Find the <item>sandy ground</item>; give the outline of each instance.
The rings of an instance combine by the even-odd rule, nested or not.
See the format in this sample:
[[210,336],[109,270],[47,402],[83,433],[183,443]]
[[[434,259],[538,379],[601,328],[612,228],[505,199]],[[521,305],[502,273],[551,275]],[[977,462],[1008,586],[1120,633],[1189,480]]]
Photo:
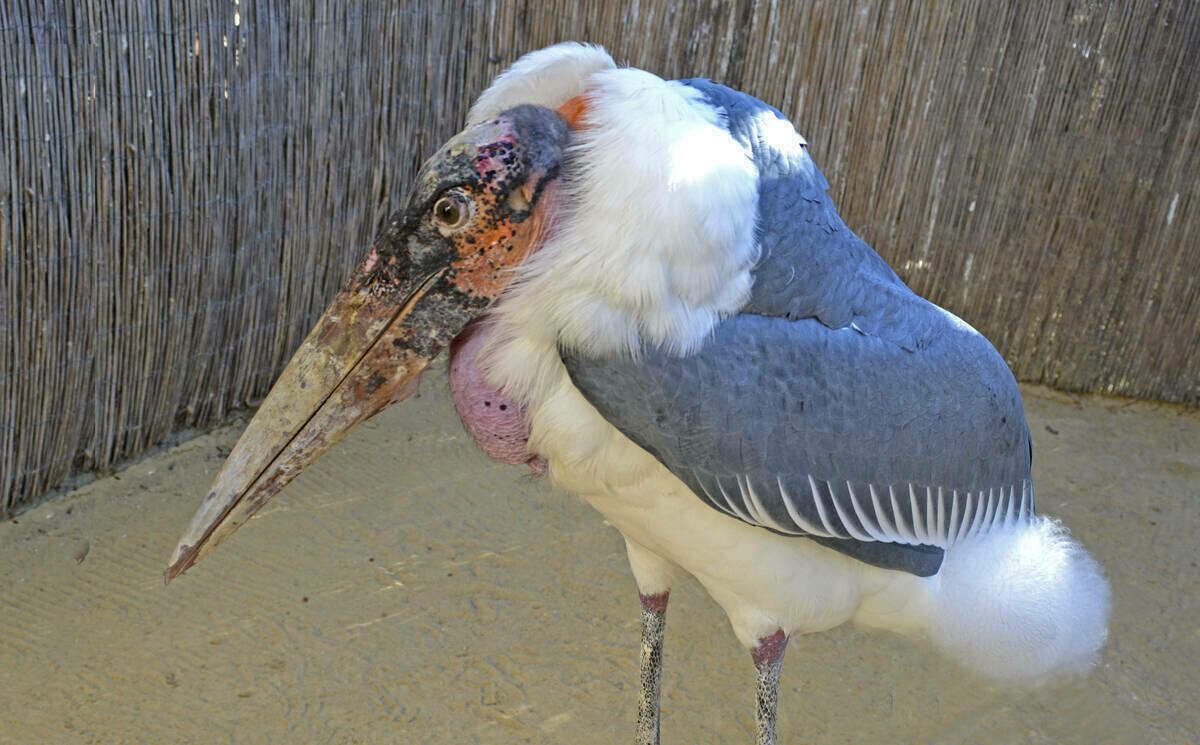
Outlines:
[[[301,477],[216,553],[168,588],[161,583],[165,560],[241,428],[232,426],[187,443],[0,523],[0,743],[624,743],[632,741],[639,625],[635,593],[618,535],[589,507],[522,469],[489,463],[460,429],[440,369],[426,376],[422,395],[369,421]],[[1193,743],[1200,739],[1200,509],[1200,414],[1175,407],[1095,398],[1078,399],[1027,387],[1040,509],[1061,517],[1107,568],[1115,590],[1111,642],[1091,676],[1033,692],[997,691],[933,656],[923,644],[849,627],[792,642],[785,666],[780,721],[781,743]],[[693,583],[675,592],[668,618],[663,735],[666,743],[750,743],[752,738],[752,666],[718,609]]]

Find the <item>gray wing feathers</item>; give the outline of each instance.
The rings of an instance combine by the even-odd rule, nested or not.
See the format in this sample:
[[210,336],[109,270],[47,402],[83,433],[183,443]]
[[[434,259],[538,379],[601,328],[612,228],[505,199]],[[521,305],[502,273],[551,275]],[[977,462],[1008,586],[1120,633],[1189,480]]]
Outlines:
[[880,484],[846,481],[839,483],[806,474],[787,477],[776,475],[774,484],[751,475],[721,476],[693,469],[684,480],[712,507],[742,521],[786,535],[807,535],[867,542],[876,541],[917,546],[950,547],[969,536],[1028,519],[1033,513],[1032,491],[1028,477],[1005,488],[997,487],[972,491],[929,486]]
[[[981,336],[963,324],[951,324],[928,349],[916,353],[850,329],[831,330],[814,319],[796,320],[743,314],[719,324],[710,341],[696,354],[682,359],[651,349],[638,359],[592,360],[563,355],[574,384],[608,421],[657,458],[714,510],[778,533],[827,539],[830,546],[872,563],[922,574],[935,572],[943,549],[966,537],[1033,514],[1028,439],[1018,388],[1002,359]],[[869,543],[892,544],[892,548],[863,549]]]

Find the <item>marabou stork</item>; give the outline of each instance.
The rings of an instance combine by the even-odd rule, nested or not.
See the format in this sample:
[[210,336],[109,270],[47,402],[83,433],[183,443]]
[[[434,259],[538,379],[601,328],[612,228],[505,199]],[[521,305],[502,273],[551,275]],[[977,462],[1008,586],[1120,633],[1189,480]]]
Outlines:
[[[1034,513],[1030,438],[1016,381],[998,351],[966,322],[914,294],[876,253],[841,221],[802,139],[779,112],[754,98],[702,79],[668,81],[638,69],[618,68],[601,48],[568,42],[529,54],[500,76],[471,108],[466,127],[426,162],[405,208],[395,214],[281,376],[233,451],[170,561],[168,579],[186,571],[352,426],[415,390],[422,369],[456,338],[451,380],[463,422],[493,457],[538,465],[559,485],[584,497],[624,535],[642,606],[641,696],[635,742],[657,743],[664,616],[673,582],[692,574],[724,610],[757,669],[757,741],[773,744],[779,675],[788,638],[852,622],[923,636],[967,666],[999,679],[1037,683],[1056,673],[1087,670],[1105,641],[1110,594],[1101,569],[1057,522]],[[507,414],[477,408],[476,388],[514,401]]]

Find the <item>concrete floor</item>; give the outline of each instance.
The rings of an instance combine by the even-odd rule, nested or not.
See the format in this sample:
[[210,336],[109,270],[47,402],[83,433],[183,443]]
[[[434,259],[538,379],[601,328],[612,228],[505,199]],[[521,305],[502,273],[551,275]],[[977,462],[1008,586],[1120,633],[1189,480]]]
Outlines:
[[[635,715],[638,624],[636,597],[619,536],[589,507],[522,469],[487,462],[460,429],[440,370],[427,375],[422,395],[367,422],[273,501],[258,518],[177,583],[161,584],[165,560],[239,432],[237,426],[200,437],[0,524],[0,743],[613,743],[631,742]],[[1110,643],[1091,676],[1030,692],[996,690],[933,656],[924,644],[849,627],[793,642],[787,655],[780,713],[782,743],[1196,743],[1200,737],[1200,413],[1175,407],[1097,398],[1078,399],[1027,387],[1039,508],[1062,518],[1108,570],[1115,591]],[[663,735],[665,743],[748,743],[752,741],[752,666],[715,605],[692,583],[674,594],[668,619]]]

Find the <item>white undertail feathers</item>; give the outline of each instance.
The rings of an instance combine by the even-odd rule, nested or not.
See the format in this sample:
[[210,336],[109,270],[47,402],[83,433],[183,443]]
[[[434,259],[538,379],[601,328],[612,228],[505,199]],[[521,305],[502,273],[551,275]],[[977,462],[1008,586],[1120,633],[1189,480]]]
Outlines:
[[1060,523],[1043,515],[1029,521],[972,537],[947,550],[941,572],[934,578],[927,630],[935,646],[964,665],[991,678],[1012,683],[1036,685],[1056,675],[1086,672],[1095,662],[1106,640],[1111,591],[1099,565]]

